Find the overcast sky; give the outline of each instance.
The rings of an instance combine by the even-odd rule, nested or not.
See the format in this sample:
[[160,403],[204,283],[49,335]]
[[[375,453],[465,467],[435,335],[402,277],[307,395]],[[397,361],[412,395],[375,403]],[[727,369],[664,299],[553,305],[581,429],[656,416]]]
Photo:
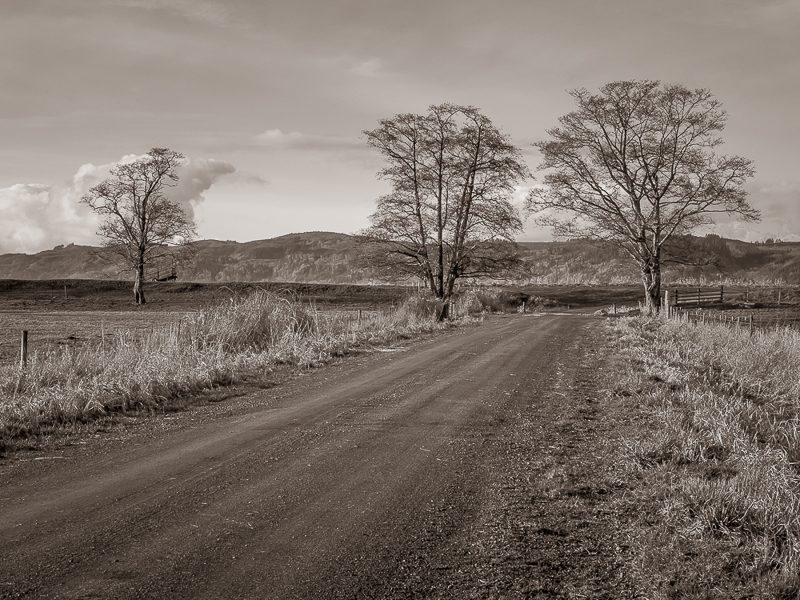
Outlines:
[[[753,158],[758,174],[748,185],[751,204],[764,213],[761,225],[723,224],[717,232],[747,241],[774,237],[800,242],[800,0],[288,0],[0,0],[0,252],[35,252],[65,243],[98,244],[95,219],[78,200],[87,189],[107,176],[111,165],[159,146],[180,151],[188,157],[176,198],[195,214],[201,238],[246,241],[305,231],[354,232],[367,225],[376,197],[388,191],[388,184],[375,178],[382,159],[361,140],[361,130],[375,128],[379,119],[403,112],[424,113],[428,105],[449,102],[477,106],[522,149],[532,170],[540,159],[530,146],[574,106],[566,90],[583,87],[593,91],[616,79],[652,79],[710,89],[729,114],[721,152]],[[549,233],[529,223],[522,239],[549,239]]]

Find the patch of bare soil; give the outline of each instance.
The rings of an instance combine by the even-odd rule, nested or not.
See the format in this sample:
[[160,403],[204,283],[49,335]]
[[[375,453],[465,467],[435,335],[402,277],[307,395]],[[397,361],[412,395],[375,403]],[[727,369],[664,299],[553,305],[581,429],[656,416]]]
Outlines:
[[[565,598],[620,599],[638,597],[628,567],[632,558],[627,541],[629,529],[635,521],[634,507],[624,499],[629,485],[617,470],[618,440],[626,428],[637,427],[636,419],[622,403],[602,389],[614,372],[606,373],[608,344],[600,320],[586,327],[587,335],[560,355],[574,358],[559,363],[555,378],[536,390],[523,394],[511,405],[501,434],[482,443],[494,446],[487,465],[489,483],[474,524],[450,543],[446,551],[433,558],[423,550],[407,569],[408,580],[395,584],[393,598],[426,597],[436,598],[545,599]],[[448,528],[446,513],[431,519],[429,537],[423,545],[441,550]]]

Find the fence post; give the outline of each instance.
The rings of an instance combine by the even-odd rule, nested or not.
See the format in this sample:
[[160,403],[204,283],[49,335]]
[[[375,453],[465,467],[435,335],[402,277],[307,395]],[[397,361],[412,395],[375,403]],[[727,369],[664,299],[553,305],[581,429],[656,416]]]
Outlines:
[[700,300],[701,290],[698,286],[697,291],[697,303],[700,304]]
[[720,289],[720,303],[724,302],[723,301],[723,287],[721,284]]
[[753,317],[752,313],[749,317],[749,334],[752,338],[753,332]]
[[[669,290],[665,290],[664,303],[667,318],[669,318],[670,314],[670,313]],[[677,300],[677,291],[676,293],[676,302]]]
[[613,303],[612,306],[612,314],[616,315],[617,311],[616,310],[616,303]]
[[23,329],[21,337],[21,352],[20,365],[23,369],[26,368],[27,363],[28,345],[28,331]]

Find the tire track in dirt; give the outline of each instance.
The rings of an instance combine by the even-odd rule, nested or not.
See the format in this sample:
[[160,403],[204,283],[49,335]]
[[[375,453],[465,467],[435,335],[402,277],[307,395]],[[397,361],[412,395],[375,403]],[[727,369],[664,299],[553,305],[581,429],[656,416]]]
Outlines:
[[[196,427],[176,430],[149,445],[121,445],[104,456],[69,455],[55,466],[4,477],[0,511],[0,597],[101,598],[268,598],[437,597],[490,597],[491,590],[514,590],[488,568],[504,555],[470,554],[476,544],[491,549],[491,530],[483,523],[500,519],[497,486],[520,476],[519,460],[541,450],[514,436],[553,418],[552,409],[538,414],[531,407],[553,405],[553,395],[572,377],[570,368],[589,321],[579,317],[517,317],[498,319],[404,353],[372,357],[337,369],[323,369],[287,386],[284,397],[258,405],[257,398],[248,398],[254,409]],[[505,562],[519,566],[514,547]],[[516,493],[531,495],[530,489],[513,485]],[[509,531],[527,531],[531,528],[517,523]],[[509,507],[522,501],[511,494]],[[513,522],[514,511],[502,517]]]

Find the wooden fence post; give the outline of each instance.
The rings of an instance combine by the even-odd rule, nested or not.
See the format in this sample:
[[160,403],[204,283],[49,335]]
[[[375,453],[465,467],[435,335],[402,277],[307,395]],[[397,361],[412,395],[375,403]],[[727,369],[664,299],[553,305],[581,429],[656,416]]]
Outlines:
[[28,331],[23,329],[21,339],[21,352],[20,365],[23,369],[26,368],[27,363],[28,345]]
[[720,303],[724,302],[723,301],[723,287],[721,284],[720,289]]
[[[669,319],[670,313],[669,290],[665,290],[664,302],[666,313],[667,319],[668,317]],[[677,299],[677,291],[676,293],[676,301]]]

